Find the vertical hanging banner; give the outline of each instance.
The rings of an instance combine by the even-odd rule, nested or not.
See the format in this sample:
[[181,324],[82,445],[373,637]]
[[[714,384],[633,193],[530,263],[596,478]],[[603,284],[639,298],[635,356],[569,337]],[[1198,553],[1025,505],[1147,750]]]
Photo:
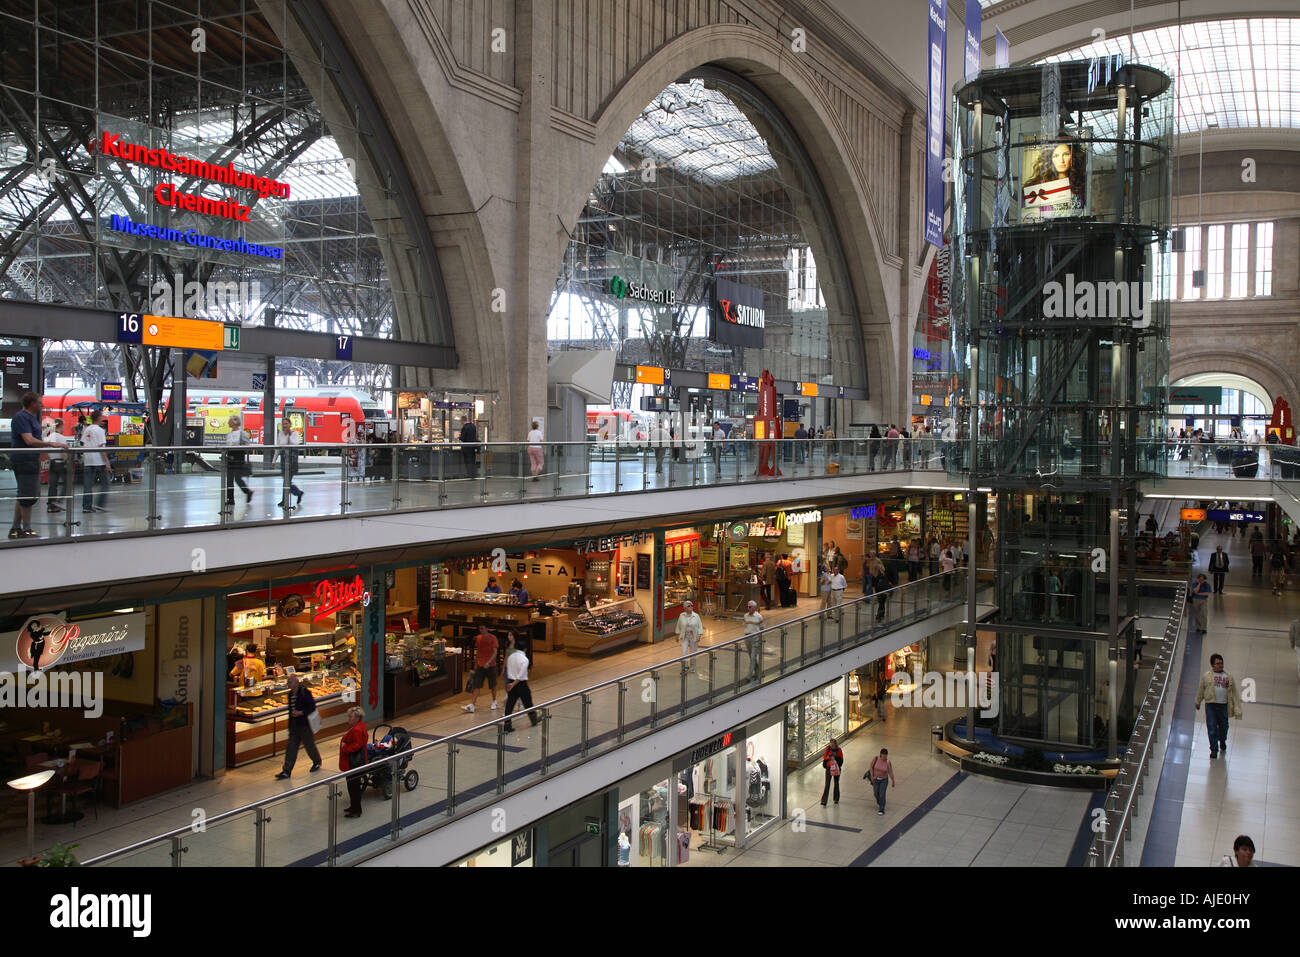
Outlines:
[[944,158],[946,102],[946,5],[944,0],[928,0],[928,52],[929,72],[926,132],[927,154],[925,182],[925,207],[924,240],[936,246],[942,246],[944,198],[943,163]]
[[999,69],[1008,68],[1010,63],[1009,48],[1009,41],[999,28],[995,28],[995,68]]
[[982,8],[979,0],[966,0],[965,19],[965,66],[964,77],[966,81],[970,81],[979,73],[981,65],[981,36]]

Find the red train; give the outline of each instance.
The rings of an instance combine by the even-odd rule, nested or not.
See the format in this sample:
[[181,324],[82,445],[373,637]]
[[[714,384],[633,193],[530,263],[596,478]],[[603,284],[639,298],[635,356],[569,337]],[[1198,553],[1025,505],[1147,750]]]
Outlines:
[[[270,427],[273,432],[277,418],[288,414],[306,443],[343,443],[355,441],[365,423],[390,419],[388,412],[368,393],[351,389],[278,389],[276,395],[276,414]],[[264,419],[263,394],[259,392],[192,389],[187,392],[188,417],[205,419],[205,444],[222,445],[229,430],[229,416],[238,413],[256,443],[262,440]],[[65,434],[73,434],[77,418],[88,407],[84,404],[100,405],[93,394],[72,390],[53,390],[44,394],[44,419],[63,418]],[[110,413],[109,432],[115,434],[122,430]]]

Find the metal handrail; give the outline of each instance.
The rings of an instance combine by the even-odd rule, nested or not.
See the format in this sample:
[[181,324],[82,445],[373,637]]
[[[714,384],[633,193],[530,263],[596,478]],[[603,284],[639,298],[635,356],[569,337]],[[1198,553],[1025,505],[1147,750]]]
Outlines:
[[[717,654],[723,649],[736,647],[820,618],[833,620],[846,609],[865,603],[878,601],[882,594],[892,597],[911,589],[938,583],[944,576],[940,573],[843,602],[838,605],[768,627],[753,635],[743,635],[688,655],[675,658],[533,706],[533,710],[545,715],[561,703],[594,695],[605,689],[614,689],[655,672],[683,670],[695,659]],[[414,759],[418,755],[454,745],[461,740],[494,727],[499,728],[507,721],[524,717],[518,715],[504,716],[366,764],[367,770],[390,763],[395,797],[398,791],[398,763]],[[206,827],[256,812],[314,790],[343,783],[353,770],[332,775],[237,808],[206,817]],[[186,825],[91,858],[82,863],[86,866],[106,863],[167,842],[174,842],[194,833],[192,825]],[[951,573],[954,579],[949,597],[938,596],[926,616],[965,604],[964,587],[958,587],[958,580],[973,569],[959,567]],[[744,694],[763,686],[765,678],[780,679],[790,671],[765,669],[753,683],[743,687],[735,685],[733,697]],[[869,640],[907,622],[902,618],[880,623],[855,637]],[[666,720],[650,724],[638,737],[655,733],[672,722]],[[551,774],[566,771],[583,762],[584,758],[549,769]],[[852,648],[842,635],[834,647],[837,653]],[[330,861],[335,857],[335,847],[326,848]],[[180,855],[173,852],[174,865],[179,867]],[[801,661],[794,671],[814,662]],[[632,739],[620,737],[620,744]],[[497,733],[498,745],[504,739]],[[449,791],[449,799],[454,798],[454,791]],[[454,815],[449,813],[444,820],[450,820]],[[621,716],[619,730],[623,730]]]
[[1105,802],[1101,831],[1097,832],[1087,854],[1087,867],[1123,866],[1123,848],[1131,831],[1132,819],[1138,808],[1137,802],[1142,780],[1146,775],[1171,685],[1172,663],[1178,644],[1182,639],[1187,600],[1187,583],[1180,582],[1165,632],[1165,642],[1153,667],[1152,675],[1135,720],[1129,745],[1121,759],[1120,772]]

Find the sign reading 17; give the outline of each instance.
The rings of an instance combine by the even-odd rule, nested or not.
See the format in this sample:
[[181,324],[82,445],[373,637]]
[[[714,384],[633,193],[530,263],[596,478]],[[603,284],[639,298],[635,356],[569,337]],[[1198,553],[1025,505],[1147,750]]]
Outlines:
[[340,335],[336,337],[336,359],[341,360],[351,360],[353,355],[353,337],[346,335]]

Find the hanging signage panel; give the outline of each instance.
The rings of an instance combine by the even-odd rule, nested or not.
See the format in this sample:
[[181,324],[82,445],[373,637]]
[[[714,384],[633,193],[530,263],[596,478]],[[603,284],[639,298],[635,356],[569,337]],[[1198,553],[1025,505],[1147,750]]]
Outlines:
[[142,612],[69,622],[63,613],[33,615],[15,632],[0,636],[0,672],[16,672],[21,668],[41,669],[143,650],[146,636],[146,615]]
[[944,184],[943,178],[946,126],[946,3],[942,0],[928,0],[928,32],[926,60],[929,64],[928,103],[926,126],[925,206],[924,241],[940,247],[943,241]]
[[764,342],[765,312],[763,291],[755,287],[743,285],[720,277],[715,280],[710,312],[711,325],[710,340],[719,343],[751,348],[762,348]]

